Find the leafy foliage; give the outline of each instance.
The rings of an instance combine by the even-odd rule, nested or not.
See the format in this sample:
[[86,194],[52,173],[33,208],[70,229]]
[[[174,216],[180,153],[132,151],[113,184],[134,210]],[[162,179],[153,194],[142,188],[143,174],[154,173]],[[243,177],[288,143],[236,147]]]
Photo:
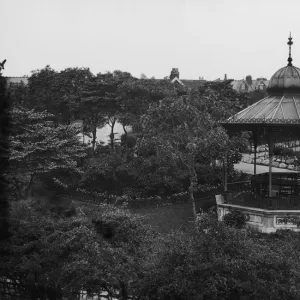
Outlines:
[[0,198],[0,240],[8,238],[8,230],[9,208],[9,204],[7,194],[8,182],[3,173],[7,170],[8,166],[9,146],[8,139],[10,120],[7,112],[10,106],[9,101],[6,90],[6,80],[0,72],[0,123],[0,167],[1,171],[0,178],[0,191],[1,189]]
[[185,171],[190,182],[189,187],[191,201],[193,204],[193,211],[195,216],[195,209],[193,192],[195,186],[198,182],[196,167],[197,164],[209,164],[212,160],[217,158],[224,152],[228,138],[223,129],[217,126],[209,114],[199,109],[199,99],[195,99],[188,97],[179,97],[177,98],[166,98],[160,101],[159,105],[151,105],[148,111],[141,119],[143,134],[138,143],[138,149],[144,149],[149,147],[149,145],[154,145],[157,161],[159,166],[178,168]]
[[28,98],[26,102],[26,107],[40,111],[45,111],[45,110],[54,115],[56,122],[61,122],[68,125],[72,119],[76,118],[78,104],[76,101],[77,97],[79,96],[85,85],[93,76],[89,69],[85,68],[68,68],[60,72],[54,70],[49,66],[47,66],[43,69],[33,71],[31,76],[28,79]]
[[140,122],[139,120],[142,115],[146,113],[148,109],[151,104],[159,103],[159,101],[167,97],[172,97],[178,95],[178,96],[187,94],[187,91],[185,87],[172,84],[169,80],[141,79],[133,79],[125,81],[120,87],[122,108],[121,120],[120,118],[121,123],[126,125],[130,125],[134,127],[134,131],[139,131],[140,127]]
[[21,107],[13,107],[11,111],[12,127],[12,132],[9,138],[10,155],[9,159],[10,165],[7,176],[15,178],[19,174],[29,174],[28,190],[31,185],[34,178],[38,178],[43,181],[46,181],[49,189],[51,189],[49,185],[64,188],[75,183],[70,179],[76,180],[76,176],[80,175],[81,171],[78,167],[79,162],[85,155],[85,146],[80,143],[77,136],[77,129],[71,126],[63,125],[53,126],[46,121],[51,115],[46,112],[39,112]]
[[133,158],[130,152],[127,151],[122,147],[117,144],[112,152],[110,146],[100,146],[96,148],[95,157],[88,158],[85,163],[83,169],[84,173],[80,182],[80,185],[88,189],[100,192],[106,192],[114,194],[123,194],[125,188],[131,186],[136,178],[136,174],[132,164],[132,160]]
[[[131,214],[127,211],[106,205],[92,207],[76,206],[77,215],[67,218],[49,211],[43,202],[38,203],[31,201],[22,201],[13,204],[11,217],[12,229],[12,237],[8,244],[1,244],[2,254],[0,260],[2,274],[9,274],[10,278],[18,280],[24,290],[24,294],[37,294],[37,298],[42,296],[53,289],[66,296],[71,296],[83,289],[95,292],[105,291],[119,299],[127,299],[126,295],[134,292],[134,285],[139,278],[145,256],[149,252],[154,235],[148,226],[144,225],[142,219]],[[99,223],[105,228],[113,228],[113,234],[108,239],[103,230],[99,230]]]
[[296,246],[299,240],[299,233],[281,240],[276,240],[273,236],[259,235],[246,231],[227,226],[217,221],[215,216],[203,213],[197,217],[197,226],[195,232],[188,234],[180,232],[175,232],[165,237],[161,245],[150,259],[155,263],[147,265],[144,278],[141,283],[139,293],[145,296],[141,299],[274,299],[298,299],[300,290],[299,281],[299,264],[294,261],[300,246]]
[[237,210],[232,210],[234,211],[231,211],[225,215],[223,220],[226,225],[232,226],[238,228],[242,228],[245,226],[247,218],[246,217],[244,213]]
[[194,96],[201,98],[201,108],[206,111],[210,113],[214,119],[219,120],[225,119],[229,117],[235,113],[241,110],[247,106],[247,95],[238,93],[232,88],[231,83],[231,79],[226,81],[218,82],[214,81],[210,82],[209,81],[198,87],[198,90],[194,90],[193,93]]
[[84,89],[80,95],[79,104],[79,114],[84,122],[84,131],[87,135],[92,134],[92,140],[93,150],[95,149],[96,139],[96,131],[98,127],[102,127],[106,124],[111,127],[110,140],[111,147],[113,150],[115,144],[114,127],[120,116],[120,112],[121,108],[120,103],[120,98],[119,87],[124,81],[129,80],[132,76],[128,73],[119,71],[115,71],[112,73],[108,72],[103,74],[99,73],[94,77],[85,85]]

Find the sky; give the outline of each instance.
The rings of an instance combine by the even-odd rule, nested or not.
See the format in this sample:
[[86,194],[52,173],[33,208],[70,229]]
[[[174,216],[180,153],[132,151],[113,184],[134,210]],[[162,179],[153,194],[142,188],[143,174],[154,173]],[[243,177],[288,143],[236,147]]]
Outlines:
[[226,76],[233,79],[241,79],[250,74],[253,78],[262,77],[269,78],[280,68],[287,64],[288,52],[287,40],[291,30],[293,39],[292,54],[294,66],[300,66],[300,28],[299,23],[300,1],[295,0],[118,0],[0,0],[1,24],[0,61],[7,59],[3,76],[30,76],[31,71],[44,68],[47,64],[57,71],[70,67],[88,67],[94,74],[117,70],[130,72],[133,76],[138,77],[143,73],[148,77],[163,78],[170,75],[171,68],[178,68],[182,79],[197,79],[201,77],[209,81]]

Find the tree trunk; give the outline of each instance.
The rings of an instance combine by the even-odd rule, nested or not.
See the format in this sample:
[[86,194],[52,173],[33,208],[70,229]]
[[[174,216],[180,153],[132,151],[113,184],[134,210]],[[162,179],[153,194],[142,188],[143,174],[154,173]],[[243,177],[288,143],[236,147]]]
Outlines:
[[[31,175],[30,180],[28,184],[28,185],[25,190],[25,199],[28,198],[30,189],[32,185],[33,179],[35,175],[35,173],[34,173],[32,174]],[[32,193],[30,193],[30,196],[32,196]]]
[[192,211],[194,220],[196,220],[196,208],[194,196],[194,189],[195,183],[197,180],[197,175],[195,171],[193,169],[193,174],[190,175],[190,179],[189,196],[190,200],[192,204]]
[[71,117],[68,117],[66,121],[66,125],[70,125],[71,123]]
[[127,300],[128,298],[127,289],[126,285],[122,282],[120,282],[120,289],[121,287],[120,292],[120,294],[121,298],[119,299],[123,300]]
[[94,156],[95,148],[96,141],[97,135],[97,128],[95,127],[92,131],[92,142],[91,140],[92,148],[92,152]]
[[125,136],[127,136],[127,132],[125,127],[126,126],[122,124]]
[[111,149],[114,149],[114,139],[115,141],[114,134],[114,129],[115,123],[116,121],[114,117],[111,121],[111,126],[109,123],[109,125],[111,128],[110,139]]

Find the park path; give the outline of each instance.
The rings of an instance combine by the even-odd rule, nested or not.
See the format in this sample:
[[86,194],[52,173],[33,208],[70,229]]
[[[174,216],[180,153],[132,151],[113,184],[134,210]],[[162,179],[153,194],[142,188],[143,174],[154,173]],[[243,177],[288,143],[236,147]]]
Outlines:
[[[254,164],[244,163],[245,162],[241,162],[239,163],[234,165],[234,168],[237,170],[244,172],[248,174],[254,174]],[[269,172],[269,166],[262,165],[258,165],[257,164],[256,169],[257,174]],[[292,172],[297,173],[297,171],[287,170],[289,169],[278,168],[272,167],[272,172]],[[244,158],[248,158],[250,156],[247,154],[243,154]]]

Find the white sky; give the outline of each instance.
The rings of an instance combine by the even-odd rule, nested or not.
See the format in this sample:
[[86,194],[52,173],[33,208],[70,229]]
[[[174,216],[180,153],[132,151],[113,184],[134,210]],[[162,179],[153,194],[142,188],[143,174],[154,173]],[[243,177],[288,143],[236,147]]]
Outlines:
[[300,66],[300,27],[299,23],[300,7],[300,0],[87,0],[0,0],[0,26],[1,30],[0,61],[7,59],[3,76],[17,76],[30,75],[30,71],[43,68],[48,64],[57,71],[69,67],[89,67],[93,73],[117,70],[127,71],[138,78],[142,72],[149,77],[162,78],[169,75],[173,67],[179,68],[181,79],[197,79],[201,76],[208,80],[223,78],[225,73],[231,78],[240,79],[249,74],[256,78],[262,76],[270,78],[275,71],[287,64],[288,52],[287,40],[290,30],[294,39],[292,54],[294,66]]

